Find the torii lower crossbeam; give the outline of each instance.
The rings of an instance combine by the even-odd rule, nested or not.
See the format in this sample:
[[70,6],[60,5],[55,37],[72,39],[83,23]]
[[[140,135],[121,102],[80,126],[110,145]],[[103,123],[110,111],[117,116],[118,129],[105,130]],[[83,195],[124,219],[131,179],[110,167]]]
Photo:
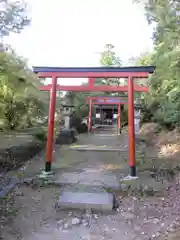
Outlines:
[[[56,89],[58,91],[65,91],[82,92],[128,92],[128,86],[94,86],[83,85],[79,86],[65,86],[57,84]],[[148,88],[146,86],[142,86],[136,85],[134,87],[134,91],[137,92],[148,92]],[[50,91],[52,88],[52,84],[48,84],[50,85],[45,85],[40,87],[40,90],[43,91]]]

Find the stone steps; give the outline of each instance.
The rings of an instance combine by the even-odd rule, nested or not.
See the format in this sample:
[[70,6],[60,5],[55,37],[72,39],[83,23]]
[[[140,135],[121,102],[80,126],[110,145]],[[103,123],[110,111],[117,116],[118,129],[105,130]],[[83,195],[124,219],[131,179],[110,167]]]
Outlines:
[[91,210],[102,211],[111,211],[114,209],[114,205],[115,199],[114,201],[114,196],[112,193],[104,192],[92,193],[94,192],[83,192],[77,191],[75,192],[64,190],[60,195],[56,206],[61,209],[70,209],[68,208],[75,209]]
[[108,174],[104,172],[100,172],[99,170],[91,169],[86,169],[80,173],[75,172],[69,173],[65,173],[60,176],[56,180],[54,184],[64,186],[60,194],[59,199],[57,203],[57,208],[69,208],[89,210],[90,208],[91,210],[112,211],[117,204],[116,203],[115,195],[107,191],[107,189],[119,189],[120,185],[118,181],[114,175]]
[[115,176],[105,172],[97,170],[98,171],[94,170],[88,169],[84,171],[79,173],[77,172],[68,173],[64,173],[58,177],[57,178],[55,181],[55,184],[58,185],[72,185],[91,186],[100,187],[108,189],[110,188],[116,190],[120,188],[120,184],[118,180]]

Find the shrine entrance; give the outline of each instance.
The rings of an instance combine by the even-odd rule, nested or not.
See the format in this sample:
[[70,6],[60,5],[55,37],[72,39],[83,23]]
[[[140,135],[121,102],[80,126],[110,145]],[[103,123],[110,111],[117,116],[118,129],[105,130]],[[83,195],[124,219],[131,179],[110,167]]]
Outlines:
[[93,106],[95,110],[94,123],[94,125],[98,125],[101,126],[106,125],[104,126],[108,125],[112,125],[116,122],[113,121],[113,117],[115,113],[117,116],[117,106],[113,105],[115,106],[103,105],[104,106],[98,105],[94,105],[96,106]]
[[[112,67],[82,68],[70,68],[48,67],[33,67],[33,71],[38,74],[38,78],[52,78],[52,83],[45,86],[41,86],[40,90],[45,91],[49,91],[51,92],[49,108],[48,131],[48,135],[46,149],[46,153],[45,174],[51,174],[52,156],[53,147],[54,131],[54,119],[55,111],[56,95],[56,91],[65,91],[88,92],[128,92],[128,138],[130,175],[136,178],[136,170],[135,147],[135,139],[134,116],[134,92],[147,92],[148,88],[143,86],[135,85],[133,82],[135,78],[146,78],[155,71],[155,66],[147,66],[145,67]],[[95,86],[95,78],[128,78],[128,86],[119,86],[108,85]],[[88,84],[79,86],[66,86],[57,84],[57,78],[88,78]],[[92,125],[92,101],[90,101],[90,111],[89,124]]]
[[101,110],[101,125],[112,125],[113,123],[113,109],[111,107],[107,106],[102,106],[104,107],[100,108]]

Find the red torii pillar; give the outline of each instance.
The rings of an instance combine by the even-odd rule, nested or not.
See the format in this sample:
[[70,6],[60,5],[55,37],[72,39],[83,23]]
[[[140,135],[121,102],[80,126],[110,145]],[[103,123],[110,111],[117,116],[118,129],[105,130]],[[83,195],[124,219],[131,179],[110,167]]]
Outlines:
[[52,156],[53,148],[54,130],[54,120],[55,116],[56,102],[56,93],[57,79],[54,75],[52,78],[52,87],[50,91],[50,99],[49,106],[48,129],[48,134],[46,146],[46,159],[45,168],[45,172],[51,172],[51,168]]
[[134,124],[134,82],[132,77],[129,77],[128,80],[128,134],[129,152],[129,156],[130,174],[132,176],[136,176],[136,164],[135,145],[135,141]]

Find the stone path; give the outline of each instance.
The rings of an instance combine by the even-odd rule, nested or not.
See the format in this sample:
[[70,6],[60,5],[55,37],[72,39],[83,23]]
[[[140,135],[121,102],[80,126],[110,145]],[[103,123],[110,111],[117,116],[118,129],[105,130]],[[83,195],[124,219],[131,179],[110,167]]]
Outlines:
[[[0,229],[1,239],[10,240],[18,239],[25,240],[78,240],[82,239],[87,240],[107,240],[111,239],[116,240],[137,240],[154,239],[155,234],[165,231],[175,211],[170,211],[171,215],[169,215],[169,207],[166,207],[166,200],[161,197],[156,198],[148,197],[132,197],[134,196],[125,197],[117,194],[119,206],[115,211],[109,213],[101,211],[83,210],[63,210],[58,208],[57,204],[60,192],[60,188],[56,186],[39,186],[30,183],[29,186],[20,186],[14,193],[14,203],[10,205],[16,209],[16,213],[13,217],[13,221],[11,221]],[[116,190],[119,186],[119,181],[122,176],[128,174],[129,170],[127,161],[128,157],[127,138],[126,134],[119,136],[109,136],[108,133],[98,132],[98,134],[82,135],[78,144],[82,144],[86,145],[90,144],[97,145],[110,145],[113,147],[122,147],[126,149],[123,153],[116,152],[87,152],[69,151],[67,146],[60,147],[56,146],[53,158],[53,167],[57,176],[56,181],[58,181],[65,187],[72,188],[81,186],[81,192],[84,191],[82,186],[86,186],[86,190],[90,187],[99,192],[103,192],[104,187]],[[36,161],[29,164],[20,177],[33,177],[43,169],[44,165],[44,155],[37,157]],[[149,183],[149,178],[145,180]]]
[[[106,136],[99,138],[98,134],[90,134],[86,139],[82,139],[85,145],[78,145],[74,144],[68,148],[71,150],[80,151],[84,148],[80,147],[77,146],[84,146],[88,158],[86,162],[86,167],[83,167],[81,163],[79,167],[80,172],[75,168],[73,172],[63,173],[57,177],[55,181],[56,183],[64,186],[63,190],[60,195],[58,205],[60,207],[84,209],[111,211],[114,209],[117,204],[116,203],[115,194],[105,191],[109,189],[114,190],[120,190],[120,176],[118,177],[110,171],[103,169],[103,159],[110,160],[113,164],[113,160],[104,155],[101,160],[100,158],[101,156],[97,153],[98,149],[104,149],[108,150],[110,149],[112,150],[107,152],[110,153],[115,146],[118,151],[119,146],[116,147],[117,140],[117,136],[104,134]],[[99,145],[103,143],[108,140],[107,144],[111,139],[111,145]],[[95,145],[93,152],[92,150],[92,143]],[[88,145],[84,142],[88,139]],[[93,158],[92,160],[90,157],[90,153]],[[122,164],[121,159],[119,162]],[[115,137],[116,141],[113,141]],[[96,142],[98,138],[98,142]]]

